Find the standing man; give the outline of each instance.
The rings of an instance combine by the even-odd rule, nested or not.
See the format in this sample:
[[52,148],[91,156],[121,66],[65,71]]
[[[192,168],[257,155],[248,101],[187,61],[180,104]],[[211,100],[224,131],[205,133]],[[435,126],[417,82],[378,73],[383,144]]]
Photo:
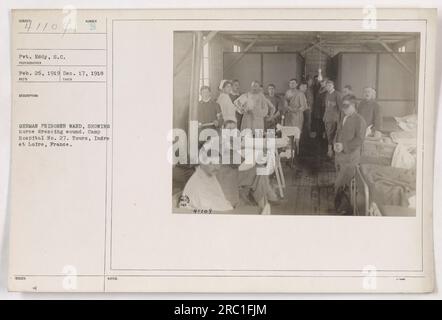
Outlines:
[[267,99],[261,91],[260,83],[256,80],[251,83],[251,87],[249,92],[242,94],[239,98],[235,100],[235,106],[244,113],[243,114],[241,125],[241,130],[247,129],[251,129],[254,135],[256,134],[256,130],[261,130],[261,133],[263,133],[264,127],[264,119],[271,109],[273,114],[275,108],[271,102]]
[[276,86],[273,84],[269,84],[267,88],[267,93],[266,97],[272,104],[275,108],[273,115],[272,113],[271,115],[269,111],[268,117],[266,121],[266,129],[274,129],[276,128],[276,124],[280,122],[281,118],[281,116],[285,114],[284,105],[282,99],[278,96],[276,94]]
[[315,97],[317,93],[321,87],[321,81],[319,81],[318,76],[319,75],[315,75],[313,78],[313,86]]
[[359,114],[363,117],[367,125],[370,129],[370,135],[374,135],[376,131],[381,131],[383,124],[383,119],[382,110],[380,106],[376,101],[376,92],[374,88],[369,87],[364,88],[363,97],[364,98],[359,104],[357,110]]
[[346,186],[348,186],[355,174],[355,170],[360,161],[362,145],[365,137],[366,125],[365,121],[356,111],[356,100],[354,96],[347,96],[342,103],[343,118],[339,121],[336,135],[334,140],[335,162],[337,173],[335,184],[335,206],[338,213],[342,213],[347,210],[344,209],[342,200],[345,195]]
[[312,115],[312,111],[314,103],[314,95],[313,78],[309,76],[308,78],[307,76],[307,87],[305,93],[306,98],[308,107],[304,112],[304,120],[305,118],[304,124],[305,130],[309,136],[309,137],[313,138],[316,136],[312,134],[311,126],[312,120],[311,121]]
[[324,124],[323,119],[325,108],[325,97],[327,93],[326,86],[326,80],[324,79],[318,83],[318,87],[316,91],[312,113],[313,123],[313,130],[316,134],[316,136],[320,138],[325,139],[324,132]]
[[293,126],[298,127],[301,131],[303,124],[304,118],[303,113],[307,108],[307,101],[304,92],[298,89],[298,83],[296,79],[291,79],[289,82],[289,89],[286,91],[284,104],[287,110],[285,120],[284,126]]
[[297,79],[293,78],[289,80],[289,88],[286,92],[284,98],[284,103],[286,108],[289,104],[290,104],[291,100],[295,97],[298,92],[297,85],[298,87],[298,83]]
[[347,84],[347,85],[344,86],[342,92],[342,97],[343,99],[348,96],[353,96],[354,94],[352,90],[352,86]]
[[233,103],[241,94],[240,91],[240,84],[239,80],[236,79],[232,81],[232,90],[230,94],[230,96]]
[[[307,84],[303,81],[299,86],[299,88],[292,88],[298,82],[293,78],[289,83],[289,89],[286,93],[285,102],[287,110],[285,119],[284,126],[290,127],[294,127],[298,128],[301,133],[302,131],[304,120],[304,111],[308,108],[307,101],[305,94],[307,88]],[[289,136],[291,140],[292,142],[292,162],[293,160],[293,150],[295,155],[299,155],[299,141],[300,139],[294,136]]]
[[200,127],[219,129],[222,125],[222,114],[221,109],[219,104],[213,100],[211,94],[211,90],[209,86],[202,86],[200,90],[201,99],[198,104],[197,115],[197,119]]
[[340,114],[342,105],[341,95],[334,87],[334,83],[331,79],[326,82],[326,87],[327,93],[325,97],[325,110],[323,118],[326,133],[328,144],[328,149],[327,153],[328,157],[333,158],[333,142],[335,138],[337,127],[338,122],[340,118]]
[[[240,91],[240,81],[236,79],[232,81],[232,89],[230,95],[229,93],[232,103],[234,103],[236,99],[238,99],[241,94]],[[238,112],[236,112],[236,121],[238,125],[238,128],[241,124],[242,120],[242,114]]]

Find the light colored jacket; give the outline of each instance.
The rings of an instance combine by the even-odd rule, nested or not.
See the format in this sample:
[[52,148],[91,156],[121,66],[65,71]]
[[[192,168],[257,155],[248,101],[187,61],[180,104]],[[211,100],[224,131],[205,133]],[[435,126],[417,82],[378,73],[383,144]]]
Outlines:
[[268,115],[269,109],[274,110],[275,108],[271,102],[261,93],[254,94],[249,92],[242,95],[235,101],[235,105],[242,111],[243,115],[241,126],[241,130],[246,129],[264,129],[264,118]]
[[220,106],[222,115],[224,121],[231,120],[236,122],[237,121],[236,116],[236,110],[235,106],[231,100],[230,96],[223,92],[218,96],[217,102]]

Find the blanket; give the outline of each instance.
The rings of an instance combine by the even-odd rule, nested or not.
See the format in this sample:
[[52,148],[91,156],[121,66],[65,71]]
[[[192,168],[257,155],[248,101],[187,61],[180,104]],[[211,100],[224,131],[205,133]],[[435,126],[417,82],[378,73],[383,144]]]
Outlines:
[[361,164],[361,171],[370,189],[371,201],[376,202],[378,206],[389,205],[409,206],[409,201],[408,199],[415,195],[416,187],[416,178],[415,171],[401,168],[396,168],[388,166],[384,166],[371,164]]

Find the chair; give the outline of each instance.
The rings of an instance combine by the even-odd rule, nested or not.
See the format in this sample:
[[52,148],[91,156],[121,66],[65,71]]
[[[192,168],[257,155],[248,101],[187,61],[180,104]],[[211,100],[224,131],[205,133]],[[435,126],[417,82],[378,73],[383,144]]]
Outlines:
[[293,167],[294,163],[295,156],[299,154],[299,142],[301,133],[301,129],[297,127],[293,126],[279,126],[279,131],[280,129],[282,138],[286,137],[289,138],[290,142],[291,150],[291,154],[290,159],[291,167]]

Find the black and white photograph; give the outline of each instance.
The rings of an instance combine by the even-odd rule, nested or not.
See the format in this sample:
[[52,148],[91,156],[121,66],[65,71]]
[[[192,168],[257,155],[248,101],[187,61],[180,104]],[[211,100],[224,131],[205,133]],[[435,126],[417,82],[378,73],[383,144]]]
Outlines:
[[[279,8],[271,2],[268,8],[185,8],[89,9],[72,7],[10,10],[10,61],[4,66],[11,117],[0,117],[9,127],[10,161],[8,165],[8,240],[6,286],[16,294],[105,293],[162,295],[195,293],[199,297],[229,294],[299,294],[298,299],[308,293],[354,297],[353,293],[413,294],[434,292],[440,233],[437,213],[441,166],[437,129],[440,64],[437,57],[438,10],[427,8],[385,8],[363,4],[358,8]],[[263,304],[247,303],[223,309],[206,305],[198,298],[198,304],[179,303],[164,317],[224,315],[262,315]],[[272,320],[275,315],[269,305],[267,310]]]
[[420,33],[404,32],[251,31],[209,31],[175,31],[173,42],[173,163],[172,205],[174,213],[219,214],[299,215],[382,216],[398,216],[407,217],[416,215],[416,150],[418,126],[418,94]]

